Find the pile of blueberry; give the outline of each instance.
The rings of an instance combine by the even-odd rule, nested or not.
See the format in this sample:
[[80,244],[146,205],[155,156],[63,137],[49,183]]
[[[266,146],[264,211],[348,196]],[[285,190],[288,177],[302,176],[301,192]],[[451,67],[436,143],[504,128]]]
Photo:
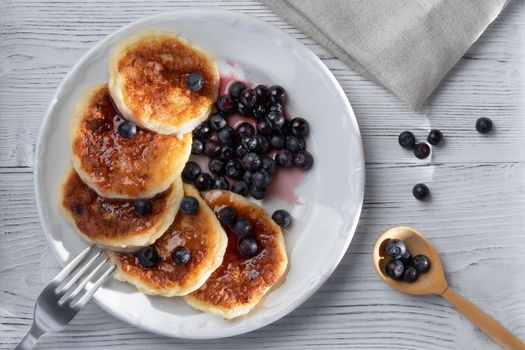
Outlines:
[[[264,85],[259,85],[254,88],[247,88],[243,82],[237,81],[230,86],[227,95],[219,96],[215,104],[216,112],[206,121],[196,128],[193,133],[192,155],[205,155],[209,158],[208,169],[211,175],[203,171],[197,163],[191,161],[187,163],[182,174],[183,180],[188,183],[193,183],[200,192],[212,189],[230,190],[228,178],[232,181],[231,191],[244,196],[250,195],[256,199],[262,199],[266,196],[267,190],[278,168],[289,168],[294,166],[302,170],[309,170],[313,164],[313,156],[306,149],[305,137],[309,134],[309,123],[303,118],[286,119],[285,112],[286,92],[282,87],[275,85],[269,88]],[[242,122],[234,128],[228,124],[228,117],[235,113],[251,118],[253,122]]]
[[385,248],[385,253],[393,259],[386,264],[385,271],[389,277],[407,282],[412,282],[416,280],[420,273],[426,273],[430,268],[430,261],[427,256],[420,254],[412,257],[405,244],[402,240],[394,239],[389,239],[384,246]]

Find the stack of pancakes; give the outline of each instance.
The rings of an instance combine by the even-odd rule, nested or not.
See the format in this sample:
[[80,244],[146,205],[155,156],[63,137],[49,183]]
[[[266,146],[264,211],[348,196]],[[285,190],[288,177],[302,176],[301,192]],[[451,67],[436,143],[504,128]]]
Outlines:
[[[217,97],[220,79],[217,65],[206,52],[173,33],[147,30],[129,38],[115,48],[109,60],[109,83],[93,87],[80,97],[73,112],[69,130],[72,164],[67,170],[60,191],[60,205],[66,218],[86,241],[104,246],[117,267],[115,277],[135,285],[144,294],[168,296],[186,296],[185,300],[194,308],[230,318],[246,314],[283,275],[288,263],[281,230],[260,207],[229,191],[213,190],[201,194],[191,185],[182,183],[181,172],[191,154],[192,130],[208,117]],[[242,258],[237,247],[237,236],[227,227],[222,227],[215,212],[229,205],[252,222],[260,251],[252,258]],[[149,246],[154,247],[159,260],[155,266],[143,267],[135,252]],[[178,210],[183,196],[193,196],[200,202],[196,215],[187,215]],[[192,257],[186,264],[177,264],[171,259],[173,249],[180,246],[188,248]],[[188,87],[186,81],[190,73],[198,73],[204,80],[204,86],[197,91]],[[127,133],[120,132],[126,122]]]

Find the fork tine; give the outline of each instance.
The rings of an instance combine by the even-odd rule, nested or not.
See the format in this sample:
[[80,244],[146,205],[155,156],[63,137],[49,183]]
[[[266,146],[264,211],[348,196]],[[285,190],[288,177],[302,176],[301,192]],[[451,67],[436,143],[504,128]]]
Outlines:
[[91,257],[89,261],[82,266],[75,274],[75,275],[70,278],[67,283],[62,286],[60,286],[56,289],[56,293],[61,293],[62,291],[66,291],[70,289],[73,285],[86,271],[100,255],[102,251],[98,251],[95,255]]
[[57,303],[62,304],[66,302],[71,302],[78,294],[96,274],[101,267],[107,262],[108,258],[104,256],[104,259],[85,277],[83,279],[79,284],[71,293],[63,295]]
[[63,281],[78,265],[83,259],[91,250],[94,246],[95,245],[91,245],[83,251],[69,263],[64,267],[62,271],[55,276],[52,281],[52,282],[59,283]]
[[76,308],[82,308],[87,304],[94,294],[105,280],[106,280],[116,267],[116,265],[111,265],[95,283],[90,290],[87,291],[85,295],[84,295],[73,305],[71,305],[71,307]]

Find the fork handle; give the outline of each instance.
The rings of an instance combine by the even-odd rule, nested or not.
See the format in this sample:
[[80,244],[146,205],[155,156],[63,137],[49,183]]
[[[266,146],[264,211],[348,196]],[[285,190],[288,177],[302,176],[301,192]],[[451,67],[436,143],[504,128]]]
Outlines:
[[466,299],[457,292],[448,286],[442,295],[442,297],[446,300],[455,308],[466,317],[475,325],[504,349],[511,350],[525,350],[525,344],[522,342],[512,333],[497,321],[478,307]]
[[26,335],[22,340],[17,346],[14,350],[30,350],[34,348],[38,340],[45,332],[41,329],[33,322],[31,328]]

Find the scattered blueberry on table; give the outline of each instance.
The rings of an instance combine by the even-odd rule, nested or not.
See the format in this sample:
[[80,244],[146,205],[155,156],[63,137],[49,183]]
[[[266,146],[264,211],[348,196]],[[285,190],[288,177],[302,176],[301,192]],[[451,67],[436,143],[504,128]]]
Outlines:
[[409,131],[403,131],[398,137],[398,142],[400,146],[405,148],[412,149],[414,146],[416,142],[415,137],[413,133]]
[[423,200],[427,198],[429,196],[430,192],[429,188],[424,184],[423,183],[419,183],[415,185],[412,190],[412,193],[415,198],[419,200]]
[[443,139],[443,135],[441,131],[437,129],[432,129],[427,137],[427,140],[429,144],[434,145],[439,145]]
[[427,256],[420,254],[418,254],[413,257],[408,250],[405,243],[401,240],[395,239],[388,239],[384,244],[384,253],[392,259],[385,264],[385,273],[390,277],[397,280],[402,280],[406,282],[414,282],[419,276],[419,274],[428,272],[431,266],[431,262]]
[[492,129],[493,125],[492,120],[486,117],[482,117],[476,120],[476,129],[479,133],[484,134],[489,133]]
[[430,146],[427,145],[429,144],[423,143],[418,143],[414,146],[414,150],[413,151],[415,156],[419,159],[426,159],[430,154]]

